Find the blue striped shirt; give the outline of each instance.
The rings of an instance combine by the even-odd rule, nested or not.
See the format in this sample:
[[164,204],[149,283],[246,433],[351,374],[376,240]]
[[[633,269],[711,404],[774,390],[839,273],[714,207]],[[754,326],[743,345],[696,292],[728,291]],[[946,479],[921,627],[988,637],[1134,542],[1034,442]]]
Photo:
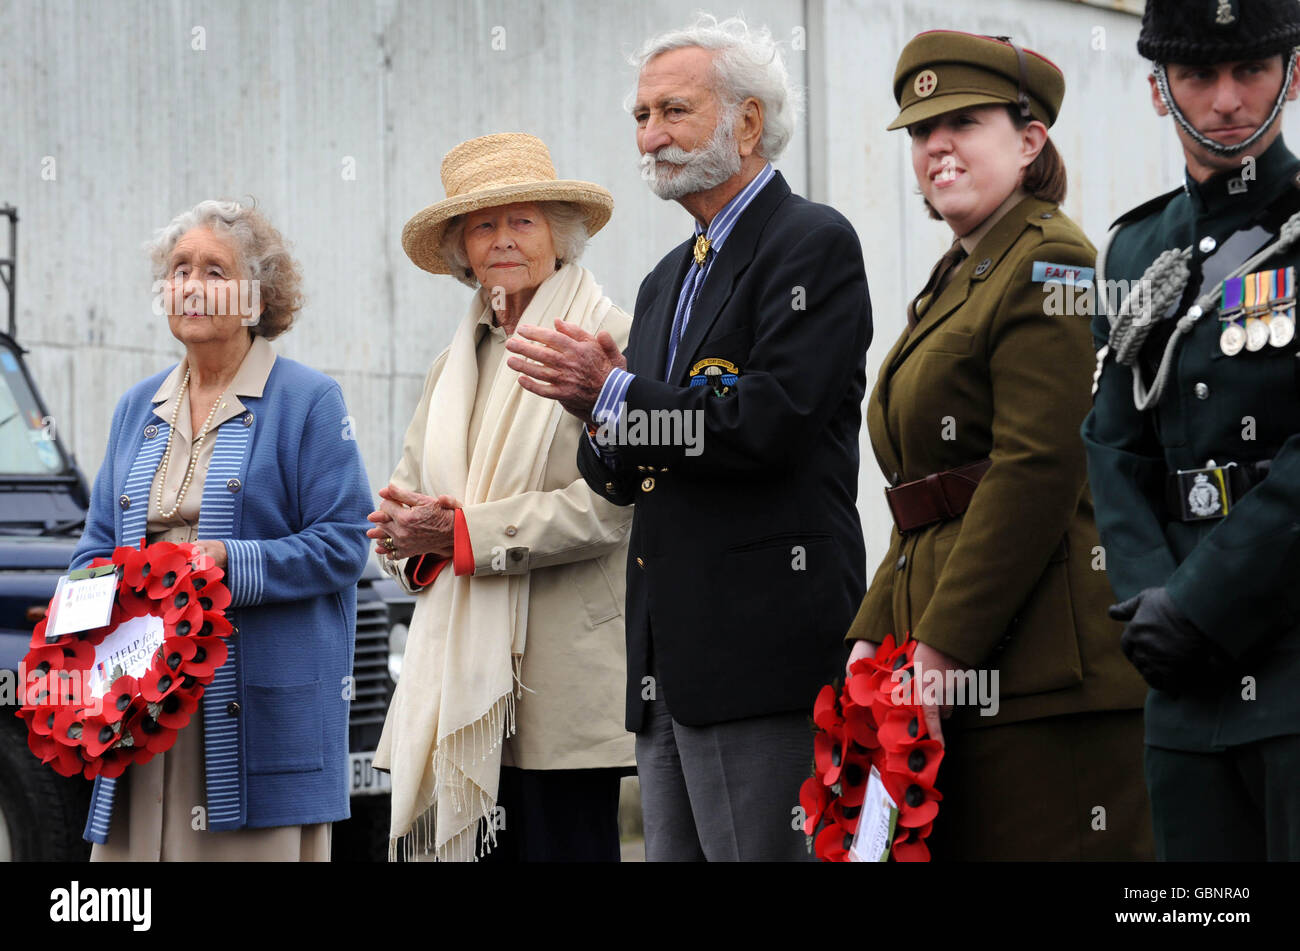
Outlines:
[[[692,314],[692,308],[700,290],[713,264],[741,215],[757,195],[773,178],[775,170],[768,162],[755,178],[725,205],[709,224],[707,230],[696,220],[695,235],[705,234],[709,241],[711,252],[702,267],[693,261],[683,281],[674,315],[674,326],[680,325],[679,339],[683,336]],[[617,428],[624,409],[627,389],[636,375],[616,367],[609,373],[595,404],[592,417],[598,425],[608,425],[611,430]],[[612,462],[613,451],[592,440],[592,444],[607,462]],[[671,378],[672,367],[676,354],[670,350],[665,377]]]

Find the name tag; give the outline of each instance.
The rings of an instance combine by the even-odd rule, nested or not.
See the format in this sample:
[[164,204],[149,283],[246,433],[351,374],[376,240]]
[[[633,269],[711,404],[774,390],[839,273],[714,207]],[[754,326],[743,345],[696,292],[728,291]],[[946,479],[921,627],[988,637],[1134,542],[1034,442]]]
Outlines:
[[103,566],[109,570],[92,577],[73,579],[69,576],[63,576],[58,582],[46,631],[46,640],[67,634],[103,627],[109,623],[118,583],[118,577],[114,566]]
[[1094,281],[1095,273],[1094,268],[1052,263],[1043,261],[1034,261],[1031,278],[1032,282],[1055,282],[1072,286],[1091,287]]
[[872,766],[857,827],[848,855],[848,860],[852,862],[883,862],[888,859],[894,836],[899,811],[896,804],[885,788],[877,767]]

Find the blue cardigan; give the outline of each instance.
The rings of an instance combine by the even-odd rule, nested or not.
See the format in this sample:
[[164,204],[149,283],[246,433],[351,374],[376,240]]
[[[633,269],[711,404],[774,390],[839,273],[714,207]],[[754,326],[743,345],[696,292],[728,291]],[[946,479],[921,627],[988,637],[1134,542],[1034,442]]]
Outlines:
[[[349,817],[347,728],[355,634],[355,588],[368,558],[367,515],[373,509],[370,489],[337,382],[293,360],[277,356],[261,397],[240,397],[248,411],[219,426],[201,501],[199,538],[223,540],[228,554],[225,582],[232,592],[230,654],[203,697],[207,830],[335,822]],[[122,545],[136,546],[146,533],[148,496],[170,427],[153,413],[152,396],[171,369],[136,384],[120,401],[114,415],[106,456],[95,481],[86,526],[70,567],[78,568]],[[100,843],[107,841],[117,780],[96,779],[84,838]]]

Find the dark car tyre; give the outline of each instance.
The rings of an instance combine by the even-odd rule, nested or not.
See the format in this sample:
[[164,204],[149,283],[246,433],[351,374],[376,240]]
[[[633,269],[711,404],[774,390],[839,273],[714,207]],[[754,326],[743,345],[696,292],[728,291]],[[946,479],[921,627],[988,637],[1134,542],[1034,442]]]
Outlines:
[[89,857],[90,845],[81,838],[88,812],[91,783],[79,777],[61,777],[37,759],[27,747],[25,724],[13,717],[12,709],[0,708],[0,861],[84,861]]

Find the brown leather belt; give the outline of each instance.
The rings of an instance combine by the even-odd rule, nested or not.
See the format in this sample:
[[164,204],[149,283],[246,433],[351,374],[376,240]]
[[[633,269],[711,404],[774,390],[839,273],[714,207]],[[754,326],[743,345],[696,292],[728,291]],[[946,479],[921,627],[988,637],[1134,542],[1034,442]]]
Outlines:
[[968,507],[977,485],[992,464],[988,458],[950,470],[931,474],[923,478],[886,489],[886,498],[898,530],[904,534],[937,523],[953,519],[964,513]]

